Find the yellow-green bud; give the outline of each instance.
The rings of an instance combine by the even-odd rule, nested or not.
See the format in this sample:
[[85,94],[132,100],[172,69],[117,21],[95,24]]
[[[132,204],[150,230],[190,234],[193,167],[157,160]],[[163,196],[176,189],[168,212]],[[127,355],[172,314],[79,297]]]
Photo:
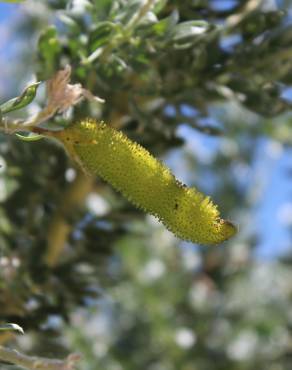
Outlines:
[[230,222],[219,218],[217,206],[213,204],[209,197],[205,196],[194,188],[189,188],[178,181],[167,167],[153,156],[144,148],[135,142],[131,141],[127,136],[103,123],[98,123],[92,119],[87,119],[61,131],[49,133],[54,137],[62,141],[68,152],[90,176],[98,175],[112,185],[115,189],[119,191],[131,202],[139,208],[155,216],[171,231],[181,239],[203,244],[217,244],[233,236],[236,232],[236,227]]

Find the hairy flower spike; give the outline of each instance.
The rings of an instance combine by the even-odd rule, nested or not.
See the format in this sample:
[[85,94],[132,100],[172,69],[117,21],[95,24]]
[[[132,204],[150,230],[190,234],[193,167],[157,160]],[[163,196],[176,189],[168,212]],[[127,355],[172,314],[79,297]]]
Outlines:
[[127,138],[122,132],[118,131],[103,123],[98,123],[93,120],[84,120],[73,125],[65,130],[51,133],[49,134],[62,141],[68,152],[89,175],[98,175],[108,182],[125,196],[130,201],[138,207],[155,216],[171,231],[179,238],[202,244],[217,244],[229,238],[237,232],[233,224],[225,220],[220,219],[218,210],[212,201],[194,188],[189,188],[179,182],[165,165],[154,157],[143,147]]

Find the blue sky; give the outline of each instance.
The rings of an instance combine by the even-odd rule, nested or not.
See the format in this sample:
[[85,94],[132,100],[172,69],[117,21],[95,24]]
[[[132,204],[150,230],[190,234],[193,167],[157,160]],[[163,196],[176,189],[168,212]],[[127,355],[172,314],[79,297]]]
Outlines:
[[[270,260],[285,253],[292,251],[292,242],[289,230],[292,226],[292,188],[291,175],[288,177],[288,172],[292,170],[292,148],[284,146],[279,142],[263,137],[257,144],[256,156],[249,175],[248,176],[248,184],[247,197],[256,197],[255,208],[250,210],[250,214],[249,225],[239,225],[240,230],[244,232],[247,230],[256,230],[260,238],[253,256],[261,260]],[[208,159],[218,150],[221,138],[206,137],[184,124],[178,132],[186,141],[186,146],[194,151],[196,158],[206,159],[206,166],[208,166]],[[167,162],[181,179],[187,183],[191,181],[192,176],[188,176],[187,167],[183,156],[177,150]]]
[[17,9],[22,5],[20,4],[0,3],[0,24],[4,22],[9,22],[9,21],[15,12],[19,10]]
[[[18,61],[17,55],[19,52],[19,40],[16,42],[10,38],[10,26],[12,23],[14,17],[18,17],[20,12],[19,11],[21,4],[0,3],[0,69],[1,73],[0,90],[0,102],[1,100],[1,95],[10,96],[11,91],[15,88],[15,66],[21,61]],[[23,87],[22,85],[20,89]]]
[[281,148],[275,158],[270,157],[268,148],[276,144],[267,140],[263,145],[264,156],[261,159],[261,166],[265,169],[267,180],[263,190],[261,200],[257,214],[257,224],[261,233],[261,239],[257,250],[256,255],[262,258],[270,258],[277,255],[292,251],[291,229],[292,213],[292,190],[291,173],[288,177],[288,173],[291,169],[292,148],[287,147]]

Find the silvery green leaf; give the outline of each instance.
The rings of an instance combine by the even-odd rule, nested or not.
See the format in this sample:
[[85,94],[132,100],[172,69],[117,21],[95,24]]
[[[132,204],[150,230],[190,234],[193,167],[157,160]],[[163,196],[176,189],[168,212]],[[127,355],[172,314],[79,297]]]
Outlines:
[[0,325],[0,331],[17,331],[21,333],[22,334],[24,334],[24,330],[17,324],[11,323],[6,323],[8,324],[4,324]]
[[32,102],[36,95],[37,89],[40,83],[41,82],[36,82],[27,87],[19,97],[16,97],[0,105],[0,110],[2,114],[3,114],[20,109],[26,106]]
[[43,138],[45,137],[42,135],[36,134],[32,134],[26,135],[16,134],[16,135],[20,140],[28,142],[37,141]]

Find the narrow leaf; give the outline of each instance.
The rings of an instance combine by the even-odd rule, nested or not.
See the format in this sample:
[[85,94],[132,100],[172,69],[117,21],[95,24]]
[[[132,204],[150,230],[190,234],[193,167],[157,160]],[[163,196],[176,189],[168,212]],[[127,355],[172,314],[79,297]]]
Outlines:
[[0,325],[0,331],[17,331],[23,334],[24,334],[24,332],[23,328],[16,324],[12,323],[7,323],[9,324],[4,324]]
[[15,135],[21,140],[27,142],[37,141],[42,139],[43,138],[45,137],[43,135],[35,134],[30,134],[26,136],[25,135],[17,134]]
[[32,102],[36,95],[37,89],[40,83],[41,82],[36,82],[27,87],[19,97],[16,97],[0,105],[0,110],[3,114],[20,109],[26,106]]
[[197,37],[203,34],[209,30],[211,25],[207,22],[203,21],[199,20],[201,21],[188,21],[180,23],[174,27],[173,32],[173,40],[177,42],[180,41],[188,39],[192,39]]

